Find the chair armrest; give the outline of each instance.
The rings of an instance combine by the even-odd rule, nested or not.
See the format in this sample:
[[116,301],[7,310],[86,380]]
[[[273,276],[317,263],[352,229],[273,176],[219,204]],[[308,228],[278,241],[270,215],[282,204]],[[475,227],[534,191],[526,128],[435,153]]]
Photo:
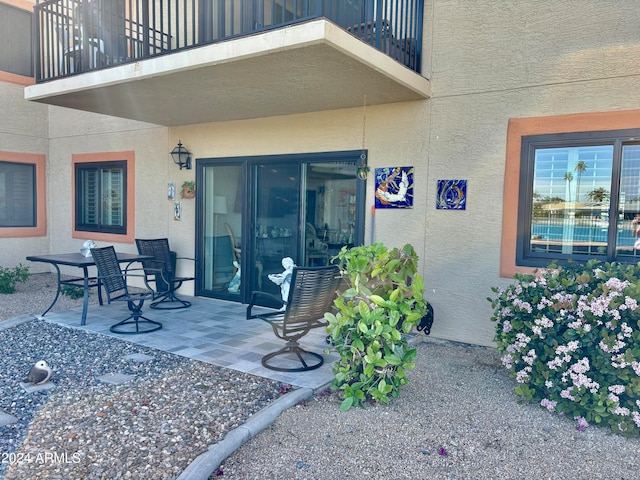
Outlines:
[[[263,292],[255,291],[257,292],[252,292],[251,300],[247,308],[246,319],[258,318],[258,315],[251,315],[252,308],[256,305],[256,301],[260,298],[270,300],[281,305],[281,306],[285,306],[286,302],[280,297]],[[276,315],[282,313],[282,311],[276,311],[265,315]],[[274,309],[274,307],[263,307],[266,308],[270,308]],[[259,316],[265,316],[263,314]]]
[[[174,275],[177,276],[178,266],[178,261],[181,260],[185,260],[189,261],[194,262],[194,269],[195,267],[195,260],[194,258],[184,257],[176,257],[175,261],[176,260],[174,268]],[[182,264],[186,263],[184,262],[180,263]],[[188,268],[190,267],[185,267]]]
[[130,267],[132,263],[129,263],[125,268],[123,272],[124,274],[128,274],[128,272],[143,271],[149,270],[151,269],[137,268],[130,268]]
[[[159,278],[167,284],[171,283],[167,280],[164,269],[150,268],[138,268],[130,269],[129,264],[125,270],[125,275],[129,275],[129,272],[140,271],[145,272],[142,274],[135,274],[131,276],[138,276],[143,278],[146,288],[151,291],[155,291],[149,284],[149,282],[158,282]],[[155,279],[150,280],[149,275],[155,275]]]
[[[96,279],[100,281],[107,278],[118,277],[124,277],[126,285],[126,281],[129,277],[133,277],[142,278],[146,288],[149,292],[153,293],[155,291],[148,285],[148,278],[147,273],[149,270],[153,270],[158,272],[164,277],[161,270],[157,269],[148,269],[141,268],[129,269],[127,265],[127,267],[121,274],[117,274],[101,276],[97,275]],[[130,273],[140,271],[145,272],[140,274],[136,273]]]
[[123,272],[122,274],[118,274],[106,275],[102,276],[98,275],[96,278],[97,280],[101,280],[109,278],[120,277],[124,277],[126,282],[126,278],[133,277],[145,278],[147,277],[143,274],[131,274],[127,272]]

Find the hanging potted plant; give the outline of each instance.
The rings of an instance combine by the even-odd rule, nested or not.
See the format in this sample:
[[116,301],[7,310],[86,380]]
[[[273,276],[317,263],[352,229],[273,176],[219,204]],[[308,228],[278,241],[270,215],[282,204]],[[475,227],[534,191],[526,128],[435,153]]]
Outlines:
[[186,181],[182,184],[181,191],[181,198],[194,198],[195,196],[195,181]]
[[366,164],[362,164],[357,167],[357,177],[362,180],[366,180],[370,169]]

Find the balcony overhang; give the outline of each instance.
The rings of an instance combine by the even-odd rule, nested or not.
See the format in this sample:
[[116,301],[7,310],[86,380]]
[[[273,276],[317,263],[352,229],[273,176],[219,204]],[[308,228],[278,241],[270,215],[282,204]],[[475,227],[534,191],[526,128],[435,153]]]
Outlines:
[[24,96],[27,100],[168,126],[174,126],[303,113],[362,106],[365,100],[367,105],[374,105],[427,99],[430,95],[430,81],[325,19],[319,19],[253,35],[194,48],[137,62],[75,75],[26,87]]

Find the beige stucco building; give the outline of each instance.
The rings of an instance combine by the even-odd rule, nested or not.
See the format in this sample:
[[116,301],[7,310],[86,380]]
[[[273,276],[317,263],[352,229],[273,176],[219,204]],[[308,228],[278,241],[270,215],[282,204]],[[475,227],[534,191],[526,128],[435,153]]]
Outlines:
[[[195,179],[200,160],[366,150],[369,168],[414,166],[413,208],[377,209],[373,224],[371,210],[375,197],[375,177],[371,173],[366,180],[362,238],[395,246],[412,243],[420,256],[427,297],[437,315],[432,336],[483,345],[492,345],[491,287],[507,285],[516,271],[532,271],[528,265],[515,266],[522,136],[640,128],[640,40],[637,24],[637,3],[631,0],[611,1],[494,0],[468,1],[424,0],[421,73],[414,72],[323,19],[187,51],[38,83],[28,76],[0,71],[0,162],[35,163],[42,181],[37,188],[38,219],[36,228],[0,228],[0,265],[10,267],[25,262],[26,255],[79,251],[85,239],[116,246],[118,251],[135,252],[134,238],[167,237],[181,256],[197,256],[198,200],[183,199],[181,221],[175,221],[175,201],[167,198],[167,185]],[[78,230],[74,223],[74,163],[115,157],[128,161],[127,232],[123,235]],[[466,210],[436,209],[438,179],[467,179]],[[195,158],[193,170],[178,169],[168,154],[180,140]],[[28,11],[35,1],[1,0],[0,4]],[[46,264],[30,264],[31,272],[48,271]],[[186,286],[183,293],[194,294],[194,287]],[[205,104],[207,95],[220,99]]]

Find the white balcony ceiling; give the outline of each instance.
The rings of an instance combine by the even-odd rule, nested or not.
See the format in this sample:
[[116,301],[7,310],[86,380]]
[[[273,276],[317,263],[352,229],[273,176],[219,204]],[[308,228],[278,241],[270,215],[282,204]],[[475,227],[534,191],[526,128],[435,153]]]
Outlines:
[[27,87],[24,96],[28,100],[169,126],[175,126],[291,114],[362,106],[366,99],[367,105],[372,105],[426,99],[430,96],[430,84],[428,80],[328,21],[322,19],[128,64],[50,81]]

